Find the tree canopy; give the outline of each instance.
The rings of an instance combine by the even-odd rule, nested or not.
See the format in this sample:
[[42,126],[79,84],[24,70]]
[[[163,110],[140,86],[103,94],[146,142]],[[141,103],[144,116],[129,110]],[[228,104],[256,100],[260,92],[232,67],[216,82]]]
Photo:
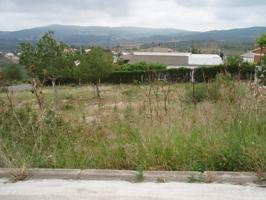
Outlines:
[[260,54],[260,59],[259,64],[263,63],[262,62],[262,50],[265,46],[266,48],[266,34],[262,34],[259,38],[257,38],[256,42],[259,46],[261,50],[260,52],[261,56]]
[[48,32],[43,35],[39,40],[35,46],[33,46],[29,43],[21,43],[21,50],[20,63],[26,66],[28,72],[31,77],[37,77],[41,79],[48,78],[56,78],[62,75],[66,69],[69,65],[67,57],[68,56],[64,51],[68,46],[63,43],[57,42],[54,36],[53,32]]
[[81,79],[90,81],[91,82],[95,84],[100,80],[105,79],[112,72],[112,68],[113,58],[112,54],[110,51],[103,49],[99,47],[94,47],[96,48],[92,48],[90,52],[86,54],[86,53],[81,56],[81,60],[80,61],[81,63],[79,67],[80,69],[80,75]]
[[266,34],[262,34],[258,39],[257,37],[256,43],[260,46],[258,47],[264,48],[262,47],[266,47]]

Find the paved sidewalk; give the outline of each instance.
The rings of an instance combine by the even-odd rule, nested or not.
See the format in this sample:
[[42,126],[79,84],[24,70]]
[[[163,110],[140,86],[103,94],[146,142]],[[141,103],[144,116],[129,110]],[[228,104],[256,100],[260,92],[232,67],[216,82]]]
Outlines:
[[98,181],[66,180],[32,180],[14,183],[10,183],[5,179],[0,179],[0,200],[60,200],[64,199],[71,200],[83,200],[87,199],[92,200],[171,200],[175,199],[180,200],[266,200],[266,188],[254,186],[245,186],[222,184],[210,184],[188,183],[132,183],[120,181]]

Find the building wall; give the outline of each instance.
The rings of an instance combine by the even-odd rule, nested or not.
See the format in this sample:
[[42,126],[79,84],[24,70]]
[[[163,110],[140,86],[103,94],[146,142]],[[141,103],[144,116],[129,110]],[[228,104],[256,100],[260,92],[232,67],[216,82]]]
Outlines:
[[[254,62],[255,64],[259,64],[261,56],[257,54],[255,54],[254,57]],[[266,54],[262,54],[262,58],[264,55]]]
[[251,52],[254,53],[254,63],[257,64],[260,62],[261,54],[262,52],[262,55],[263,57],[266,53],[266,48],[263,48],[261,52],[261,50],[262,49],[259,48],[255,49]]
[[[261,53],[261,49],[259,48],[255,49],[251,52],[255,54],[260,54]],[[262,50],[262,54],[266,54],[266,48],[263,48]]]
[[243,56],[243,61],[246,62],[253,63],[254,62],[254,58],[244,57]]
[[153,63],[159,63],[164,64],[168,66],[173,66],[178,65],[182,66],[182,65],[186,66],[188,65],[188,61],[189,57],[187,56],[165,56],[147,55],[133,55],[130,61],[131,64],[142,62]]

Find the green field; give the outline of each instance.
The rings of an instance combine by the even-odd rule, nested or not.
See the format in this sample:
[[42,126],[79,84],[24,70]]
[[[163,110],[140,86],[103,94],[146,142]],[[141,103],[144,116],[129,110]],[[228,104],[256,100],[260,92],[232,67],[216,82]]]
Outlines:
[[57,109],[55,110],[52,88],[44,88],[44,110],[40,111],[37,105],[35,95],[29,91],[17,92],[11,95],[13,107],[7,99],[5,93],[0,93],[0,167],[75,168],[170,170],[194,170],[198,171],[211,170],[246,171],[266,171],[266,93],[264,89],[255,88],[248,83],[231,81],[222,77],[212,83],[206,84],[197,84],[194,101],[192,97],[192,84],[176,84],[154,83],[147,85],[101,85],[101,91],[102,99],[96,98],[94,88],[90,86],[62,86],[58,87]]

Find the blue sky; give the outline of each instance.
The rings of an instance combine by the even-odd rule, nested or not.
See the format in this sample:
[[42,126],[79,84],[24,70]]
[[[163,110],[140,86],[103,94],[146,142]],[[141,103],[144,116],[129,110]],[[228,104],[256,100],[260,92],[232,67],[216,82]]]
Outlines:
[[129,26],[174,28],[201,31],[220,29],[225,29],[256,26],[266,26],[266,0],[123,0],[31,0],[0,0],[0,30],[17,30],[39,26],[43,26],[51,24],[79,25],[86,26]]

